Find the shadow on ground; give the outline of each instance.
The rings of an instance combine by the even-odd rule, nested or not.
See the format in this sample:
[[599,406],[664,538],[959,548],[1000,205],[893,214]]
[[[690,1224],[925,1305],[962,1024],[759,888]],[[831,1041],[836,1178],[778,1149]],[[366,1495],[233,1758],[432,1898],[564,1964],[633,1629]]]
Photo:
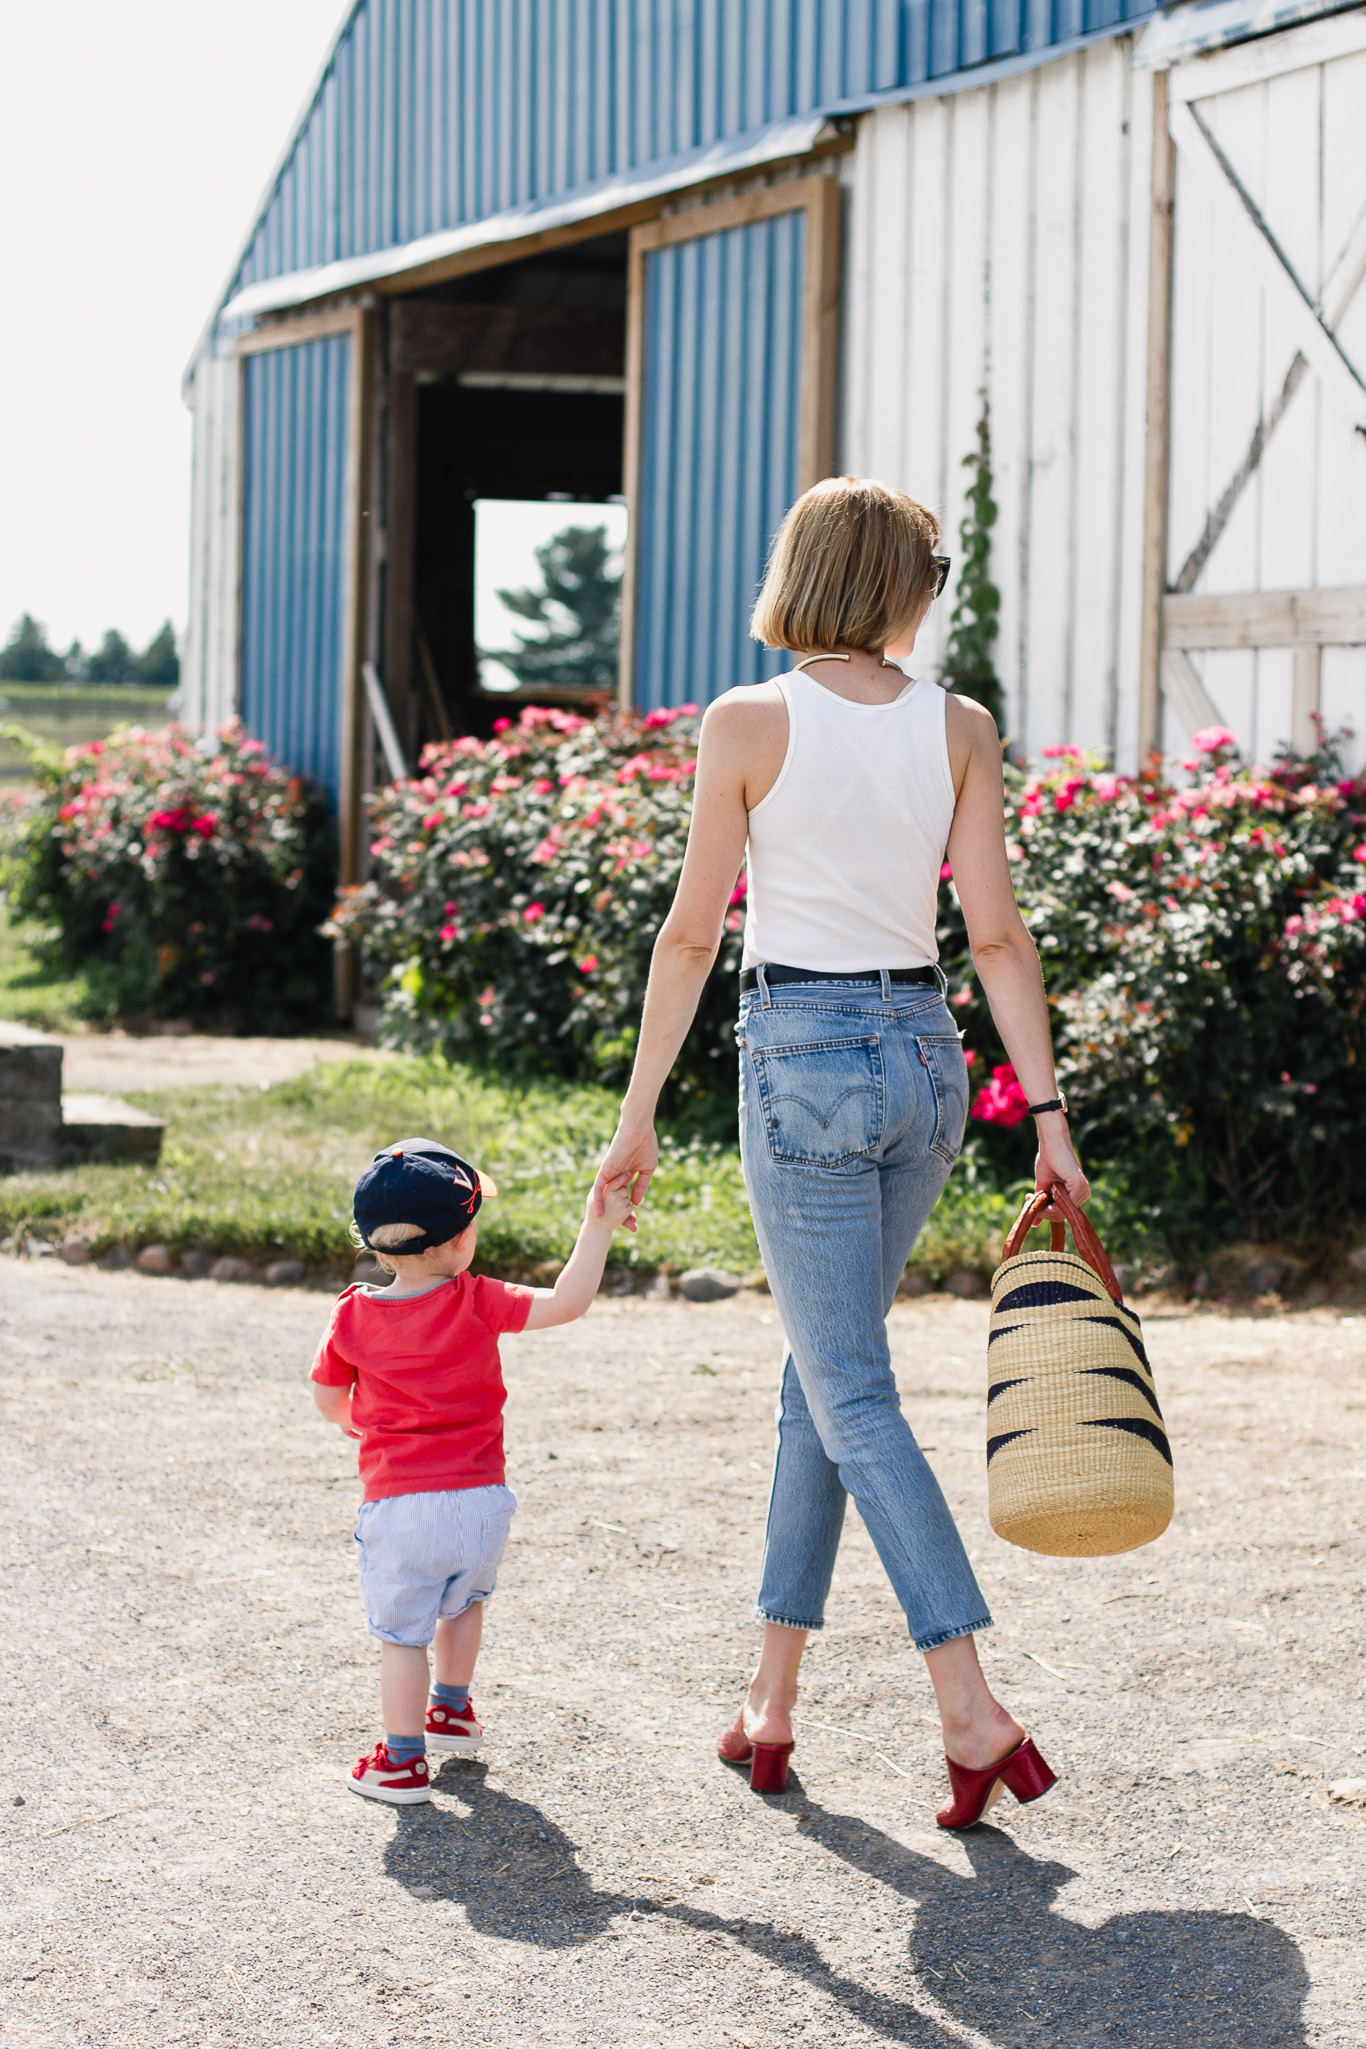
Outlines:
[[855,1818],[827,1811],[807,1799],[794,1773],[781,1805],[796,1812],[799,1833],[917,1907],[906,1963],[928,1998],[900,1999],[871,1989],[831,1966],[811,1937],[757,1917],[728,1917],[682,1901],[656,1907],[641,1898],[597,1890],[577,1865],[575,1845],[540,1809],[489,1786],[484,1765],[464,1762],[444,1770],[439,1784],[467,1805],[467,1816],[431,1806],[402,1810],[384,1862],[391,1877],[418,1895],[458,1901],[474,1931],[560,1950],[593,1938],[623,1913],[652,1910],[706,1934],[724,1934],[834,2001],[892,2041],[945,2046],[963,2043],[962,2028],[993,2049],[1035,2049],[1042,2040],[1071,2049],[1138,2049],[1138,2045],[1193,2045],[1193,2049],[1293,2049],[1308,2043],[1301,2016],[1308,1978],[1298,1947],[1281,1929],[1254,1916],[1186,1908],[1114,1916],[1093,1930],[1054,1911],[1058,1893],[1076,1874],[1064,1864],[1034,1859],[1007,1834],[985,1825],[961,1838],[973,1875],[957,1874]]

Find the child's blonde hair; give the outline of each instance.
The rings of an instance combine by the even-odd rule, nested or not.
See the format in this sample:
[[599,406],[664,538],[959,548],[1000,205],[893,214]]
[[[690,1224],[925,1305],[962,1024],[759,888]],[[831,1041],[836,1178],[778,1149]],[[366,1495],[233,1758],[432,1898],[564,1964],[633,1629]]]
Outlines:
[[766,574],[751,620],[751,636],[767,646],[807,653],[848,647],[880,654],[911,624],[935,582],[933,555],[940,529],[934,514],[902,492],[877,480],[840,476],[815,484],[791,506],[775,537]]
[[372,1251],[382,1269],[392,1275],[396,1270],[390,1260],[384,1257],[385,1252],[400,1252],[403,1245],[411,1240],[425,1236],[424,1227],[409,1223],[391,1223],[378,1226],[371,1232],[368,1247],[354,1220],[351,1226],[352,1241],[359,1249]]

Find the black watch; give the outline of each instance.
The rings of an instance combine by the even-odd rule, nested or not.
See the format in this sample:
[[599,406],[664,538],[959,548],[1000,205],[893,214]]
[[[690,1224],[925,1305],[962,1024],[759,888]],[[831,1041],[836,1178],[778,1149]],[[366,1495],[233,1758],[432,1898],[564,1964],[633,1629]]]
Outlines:
[[1067,1099],[1064,1091],[1060,1090],[1058,1095],[1052,1099],[1036,1104],[1028,1105],[1026,1114],[1037,1116],[1056,1111],[1062,1111],[1066,1115],[1068,1108]]

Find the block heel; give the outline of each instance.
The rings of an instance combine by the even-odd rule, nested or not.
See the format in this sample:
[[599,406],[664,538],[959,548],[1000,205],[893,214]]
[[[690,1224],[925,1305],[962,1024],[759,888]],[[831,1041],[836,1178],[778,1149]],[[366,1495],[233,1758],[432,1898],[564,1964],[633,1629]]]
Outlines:
[[1028,1735],[1012,1752],[991,1766],[981,1769],[965,1767],[945,1755],[953,1797],[935,1816],[939,1827],[949,1830],[963,1830],[976,1825],[1008,1788],[1020,1804],[1026,1804],[1044,1795],[1056,1782],[1056,1777]]
[[717,1743],[717,1755],[725,1763],[739,1767],[748,1765],[750,1790],[768,1794],[781,1794],[786,1788],[790,1756],[795,1746],[793,1741],[781,1744],[752,1744],[737,1727],[724,1731]]

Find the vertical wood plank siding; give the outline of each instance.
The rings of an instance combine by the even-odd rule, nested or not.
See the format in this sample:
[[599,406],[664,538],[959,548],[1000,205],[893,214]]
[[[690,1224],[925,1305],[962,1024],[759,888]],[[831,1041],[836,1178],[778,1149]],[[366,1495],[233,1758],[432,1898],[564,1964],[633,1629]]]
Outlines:
[[239,520],[239,370],[235,355],[204,355],[195,368],[192,400],[196,420],[192,485],[189,612],[182,668],[181,717],[195,730],[214,730],[235,714],[237,703]]
[[797,490],[805,252],[805,214],[792,212],[648,252],[645,258],[644,354],[637,515],[640,544],[636,573],[635,702],[642,711],[688,702],[706,703],[724,690],[778,673],[788,662],[749,639],[748,626],[770,539]]
[[[997,666],[1005,686],[1011,736],[1028,755],[1059,741],[1110,751],[1131,767],[1137,754],[1137,621],[1143,431],[1142,334],[1146,253],[1147,79],[1135,91],[1129,38],[1120,37],[986,89],[879,111],[862,122],[851,172],[842,467],[894,481],[941,514],[946,551],[955,555],[982,390],[990,393],[997,518],[991,571],[1003,594]],[[956,572],[922,636],[917,658],[928,674],[939,666],[956,589]]]
[[[1224,232],[1214,200],[1177,154],[1174,248],[1172,423],[1168,577],[1173,584],[1199,541],[1209,513],[1243,463],[1255,430],[1275,412],[1297,345],[1281,305]],[[1334,271],[1366,203],[1366,53],[1355,53],[1201,99],[1197,109],[1312,300],[1331,304],[1346,281]],[[1224,528],[1191,588],[1212,594],[1356,585],[1366,581],[1366,444],[1312,373],[1303,376]],[[1260,759],[1291,734],[1296,691],[1293,649],[1197,651],[1190,657],[1220,715]],[[1329,729],[1353,728],[1347,760],[1356,769],[1366,761],[1366,647],[1324,648],[1320,708]],[[1340,339],[1350,361],[1366,372],[1366,289],[1359,289],[1340,326]],[[1189,734],[1168,706],[1163,746],[1184,750]]]
[[346,581],[345,511],[351,406],[352,342],[348,335],[334,335],[248,356],[243,363],[243,441],[240,700],[242,723],[278,757],[338,795],[341,771]]
[[597,179],[815,109],[950,73],[988,58],[1041,49],[1071,36],[1153,12],[1151,0],[361,0],[343,34],[229,292],[262,279],[377,250],[576,189]]

